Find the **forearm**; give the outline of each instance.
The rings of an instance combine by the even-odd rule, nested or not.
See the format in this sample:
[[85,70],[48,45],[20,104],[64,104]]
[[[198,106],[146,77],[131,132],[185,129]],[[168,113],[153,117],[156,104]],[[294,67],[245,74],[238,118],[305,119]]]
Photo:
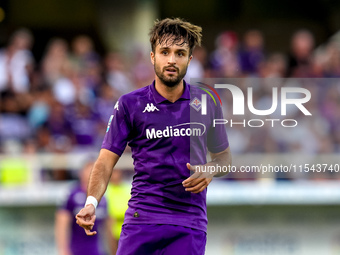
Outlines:
[[[207,164],[214,166],[215,168],[215,170],[225,168],[229,169],[229,165],[230,167],[232,163],[232,158],[231,156],[230,149],[229,147],[224,151],[220,153],[212,154],[211,155],[212,161],[211,161]],[[215,173],[214,177],[220,177],[225,175],[229,173],[228,171],[216,171],[216,175]],[[217,167],[218,166],[220,167]]]
[[96,162],[91,172],[87,192],[87,196],[94,196],[97,200],[99,202],[104,194],[110,178],[111,172],[111,170],[106,167],[102,162]]
[[89,181],[87,192],[87,196],[92,196],[96,198],[98,202],[100,201],[105,192],[111,176],[114,165],[116,164],[119,158],[117,154],[110,152],[106,150],[101,150],[100,154],[92,169]]

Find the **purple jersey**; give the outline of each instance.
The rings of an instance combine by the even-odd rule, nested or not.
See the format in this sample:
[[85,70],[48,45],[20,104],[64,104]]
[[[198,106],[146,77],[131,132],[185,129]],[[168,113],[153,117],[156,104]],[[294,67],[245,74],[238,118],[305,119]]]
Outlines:
[[89,254],[98,255],[102,255],[106,254],[103,246],[100,233],[104,231],[98,231],[98,228],[102,227],[106,218],[108,217],[107,210],[107,204],[104,196],[96,209],[96,221],[94,226],[93,231],[97,231],[98,234],[93,236],[87,236],[83,228],[76,224],[75,216],[84,206],[86,199],[86,192],[81,189],[80,186],[76,186],[71,192],[68,198],[64,204],[61,208],[62,209],[69,211],[72,216],[72,221],[70,241],[70,247],[72,254],[77,255]]
[[206,190],[197,194],[186,192],[181,182],[190,176],[190,171],[186,168],[186,163],[197,164],[206,164],[207,149],[215,153],[223,151],[229,146],[224,125],[214,128],[212,126],[214,118],[222,119],[222,111],[220,106],[216,107],[212,99],[208,100],[207,115],[202,116],[196,107],[191,107],[192,99],[201,98],[201,94],[205,92],[184,82],[184,92],[178,100],[173,103],[164,98],[156,91],[154,83],[130,93],[122,96],[115,105],[113,114],[110,119],[102,147],[119,155],[123,153],[127,143],[131,148],[135,172],[132,185],[131,196],[126,213],[124,223],[137,224],[174,224],[206,231],[207,227],[206,202]]

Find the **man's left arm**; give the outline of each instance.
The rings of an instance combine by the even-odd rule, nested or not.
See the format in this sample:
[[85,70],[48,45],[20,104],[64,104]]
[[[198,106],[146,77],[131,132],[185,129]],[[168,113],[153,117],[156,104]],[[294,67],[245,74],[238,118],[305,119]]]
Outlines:
[[231,156],[230,147],[229,147],[222,152],[214,153],[210,153],[211,161],[204,165],[199,165],[193,166],[187,163],[187,168],[195,173],[191,175],[191,176],[182,182],[183,185],[186,191],[194,193],[198,193],[203,191],[210,183],[213,177],[220,177],[225,175],[229,173],[229,167],[232,161]]

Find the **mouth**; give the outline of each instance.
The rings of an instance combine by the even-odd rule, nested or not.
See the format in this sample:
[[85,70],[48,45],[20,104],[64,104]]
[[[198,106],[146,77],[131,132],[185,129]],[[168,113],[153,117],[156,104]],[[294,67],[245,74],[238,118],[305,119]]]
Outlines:
[[173,74],[177,73],[177,68],[173,67],[166,67],[165,70],[167,72]]

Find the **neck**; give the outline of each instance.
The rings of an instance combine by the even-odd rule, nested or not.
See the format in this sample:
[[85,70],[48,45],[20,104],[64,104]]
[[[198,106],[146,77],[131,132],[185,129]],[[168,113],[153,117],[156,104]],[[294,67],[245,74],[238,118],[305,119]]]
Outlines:
[[182,79],[177,85],[173,87],[169,87],[162,83],[156,75],[155,82],[155,88],[159,94],[168,100],[173,103],[179,99],[182,95],[184,91],[184,83]]

